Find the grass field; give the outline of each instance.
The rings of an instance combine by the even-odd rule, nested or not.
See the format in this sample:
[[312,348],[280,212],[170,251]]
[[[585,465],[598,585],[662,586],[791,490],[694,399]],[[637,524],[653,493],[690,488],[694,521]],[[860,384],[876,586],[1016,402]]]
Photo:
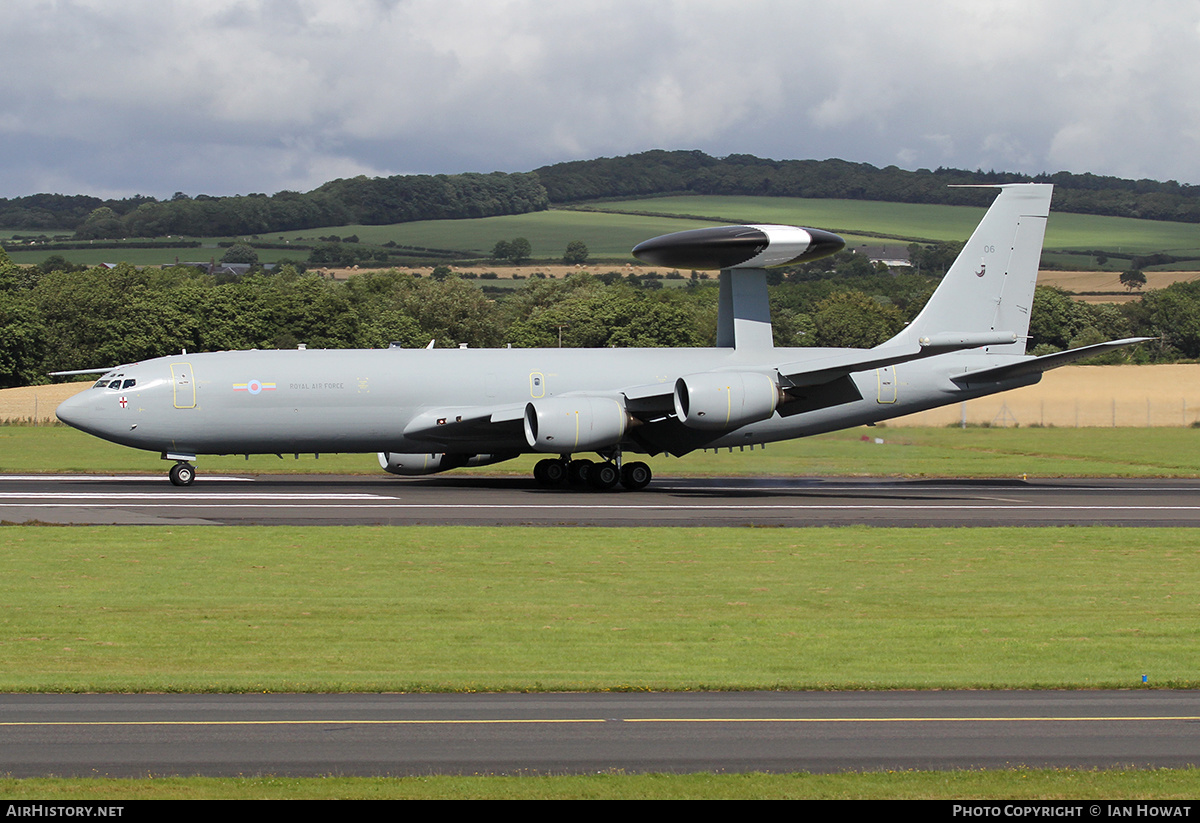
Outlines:
[[[550,260],[560,258],[568,242],[578,239],[585,241],[593,257],[632,262],[629,251],[637,243],[657,235],[725,221],[809,225],[842,233],[851,248],[863,244],[879,245],[881,236],[899,241],[966,241],[985,210],[968,207],[791,198],[697,196],[653,198],[597,204],[605,210],[651,213],[655,216],[564,210],[479,219],[427,221],[382,226],[355,225],[275,233],[260,238],[275,243],[302,238],[314,244],[322,234],[357,235],[363,243],[377,245],[392,241],[402,245],[461,250],[486,257],[497,241],[522,236],[530,240],[535,258]],[[1165,251],[1177,255],[1200,254],[1200,239],[1195,225],[1052,212],[1045,244],[1046,252],[1085,249],[1131,254]],[[237,238],[202,238],[203,249],[122,250],[86,249],[55,252],[9,248],[10,257],[19,264],[39,263],[54,252],[76,263],[127,262],[146,265],[221,257],[217,241]],[[308,252],[266,249],[259,253],[263,263],[286,257],[306,257]],[[668,215],[688,215],[706,218],[697,221]]]
[[[13,246],[0,241],[12,261],[24,265],[37,265],[53,255],[60,255],[75,264],[93,265],[124,262],[139,266],[172,264],[178,261],[205,262],[214,259],[219,260],[226,250],[218,245],[219,241],[234,238],[180,238],[184,240],[201,240],[201,248],[164,246],[160,248],[86,248],[62,250],[48,250],[35,247]],[[282,252],[265,252],[262,256],[265,263],[287,254]]]
[[[928,241],[966,241],[986,210],[974,207],[888,203],[868,201],[757,197],[684,196],[599,203],[596,207],[621,211],[710,216],[742,222],[808,225],[841,233],[851,244],[879,236]],[[1168,252],[1175,254],[1200,254],[1200,234],[1194,224],[1142,220],[1055,212],[1052,205],[1044,246],[1047,251],[1100,249],[1128,253]]]
[[593,208],[621,212],[690,215],[720,222],[797,225],[818,227],[841,234],[852,244],[882,237],[924,241],[966,240],[981,218],[986,209],[970,207],[889,203],[873,201],[733,196],[671,196],[597,203]]
[[[530,240],[536,258],[560,259],[569,241],[580,239],[586,243],[592,257],[611,257],[636,262],[628,253],[638,242],[660,234],[708,225],[702,222],[667,218],[551,210],[529,214],[476,219],[427,221],[380,226],[353,225],[294,231],[261,236],[263,241],[277,243],[304,238],[304,244],[317,245],[319,236],[334,234],[341,236],[357,235],[363,244],[380,245],[393,240],[400,245],[459,250],[486,258],[497,241],[522,236]],[[92,264],[125,261],[141,265],[169,263],[175,260],[207,260],[213,257],[220,258],[225,250],[217,247],[218,240],[227,241],[237,238],[206,238],[202,249],[153,250],[135,249],[117,251],[105,249],[52,252],[35,250],[7,249],[14,262],[25,264],[39,263],[51,254],[60,254],[73,262]],[[272,262],[286,257],[305,259],[309,252],[302,250],[264,249],[259,252],[261,262]]]
[[[386,226],[356,226],[339,229],[338,234],[357,234],[364,243],[382,243],[393,239],[399,244],[470,251],[486,258],[497,241],[523,237],[530,240],[535,258],[560,259],[569,241],[583,239],[592,257],[613,257],[636,262],[629,254],[634,245],[656,235],[708,225],[704,222],[665,217],[649,217],[615,214],[598,214],[561,210],[552,210],[527,214],[464,220],[424,221]],[[313,237],[315,232],[308,230],[283,235]]]
[[330,777],[303,779],[270,776],[233,779],[183,778],[157,778],[141,780],[0,779],[0,797],[11,800],[58,801],[69,799],[92,801],[142,799],[196,800],[209,799],[356,799],[379,800],[402,799],[637,799],[746,799],[1016,800],[1119,799],[1192,799],[1200,794],[1200,769],[1158,770],[1069,770],[1016,768],[988,771],[852,773],[834,774],[740,774],[646,775],[606,774],[571,776],[434,776],[403,778],[362,778]]
[[1139,688],[1144,674],[1152,687],[1196,688],[1200,683],[1191,650],[1200,581],[1200,550],[1189,530],[1076,528],[1020,529],[651,529],[376,527],[26,527],[0,530],[0,644],[6,664],[0,672],[0,691],[290,692],[1020,688]]
[[[833,476],[982,477],[1195,477],[1200,476],[1200,430],[1188,428],[1099,428],[1093,429],[941,427],[909,428],[859,428],[744,451],[699,452],[679,458],[661,456],[647,459],[657,477],[684,476],[745,476],[808,477]],[[47,473],[151,474],[165,476],[169,464],[154,453],[114,445],[63,426],[0,426],[0,474]],[[282,458],[273,455],[203,456],[196,462],[200,475],[317,474],[364,474],[385,478],[374,454],[324,454],[320,456],[284,454]],[[533,465],[541,456],[527,455],[487,468],[454,470],[455,475],[532,477]],[[393,478],[398,483],[422,480]]]

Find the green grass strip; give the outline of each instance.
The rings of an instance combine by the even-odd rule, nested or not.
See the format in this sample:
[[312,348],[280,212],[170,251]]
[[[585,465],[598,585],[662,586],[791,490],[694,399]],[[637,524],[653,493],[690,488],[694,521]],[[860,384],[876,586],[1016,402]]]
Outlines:
[[464,777],[436,776],[401,778],[287,778],[270,776],[232,779],[202,778],[102,779],[0,779],[0,797],[7,800],[84,801],[160,799],[179,800],[230,799],[810,799],[1063,800],[1136,800],[1193,799],[1200,794],[1200,769],[1114,770],[1007,769],[1003,770],[934,772],[916,771],[825,774],[742,774],[638,775],[608,774],[577,776]]
[[1195,616],[1200,600],[1200,550],[1190,529],[1082,528],[1027,529],[652,529],[376,527],[27,527],[0,529],[0,691],[286,692],[1018,688],[1139,688],[1144,674],[1152,687],[1198,687]]
[[[751,449],[696,452],[680,458],[662,456],[648,460],[657,476],[771,476],[794,477],[829,476],[981,477],[1200,477],[1200,430],[1188,428],[878,428],[863,427]],[[79,472],[86,473],[149,473],[165,477],[169,465],[158,454],[115,445],[63,426],[0,426],[0,474]],[[285,473],[374,475],[386,479],[374,454],[287,455],[201,456],[196,463],[200,476],[219,474],[246,475]],[[530,477],[534,463],[545,455],[528,455],[484,469],[456,470],[457,475],[514,475]]]

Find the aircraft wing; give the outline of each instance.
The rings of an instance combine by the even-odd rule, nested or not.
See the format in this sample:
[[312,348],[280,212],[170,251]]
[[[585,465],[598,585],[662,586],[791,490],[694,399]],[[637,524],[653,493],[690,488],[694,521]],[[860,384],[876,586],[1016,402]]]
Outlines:
[[495,407],[467,407],[445,408],[428,410],[414,417],[404,429],[404,436],[414,439],[426,441],[451,449],[456,446],[485,443],[496,450],[506,446],[518,449],[525,447],[524,422],[525,403]]
[[673,414],[674,410],[673,398],[674,386],[674,381],[627,388],[621,391],[626,409],[632,414],[646,422]]

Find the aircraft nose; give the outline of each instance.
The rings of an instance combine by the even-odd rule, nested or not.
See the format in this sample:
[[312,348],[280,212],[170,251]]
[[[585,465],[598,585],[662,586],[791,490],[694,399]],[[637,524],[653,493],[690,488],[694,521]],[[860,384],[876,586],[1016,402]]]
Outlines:
[[55,413],[59,420],[66,424],[76,428],[81,428],[81,423],[86,419],[86,410],[88,406],[88,390],[84,390],[59,404]]
[[90,434],[108,439],[114,422],[102,404],[105,392],[95,389],[87,389],[61,403],[55,412],[58,419],[70,426]]

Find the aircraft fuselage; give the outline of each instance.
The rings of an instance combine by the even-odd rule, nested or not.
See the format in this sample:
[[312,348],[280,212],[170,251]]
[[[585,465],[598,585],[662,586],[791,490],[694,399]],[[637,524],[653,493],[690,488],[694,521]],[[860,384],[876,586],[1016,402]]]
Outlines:
[[[448,448],[426,434],[412,435],[410,424],[426,412],[452,417],[456,409],[513,407],[566,395],[609,396],[621,400],[623,387],[660,385],[669,393],[679,375],[715,372],[775,374],[772,365],[855,350],[802,348],[744,352],[733,349],[390,349],[374,350],[301,350],[217,352],[166,357],[125,366],[59,407],[59,418],[85,431],[123,445],[171,454],[390,452],[408,453],[443,452]],[[969,353],[956,353],[850,375],[861,398],[796,414],[776,413],[768,418],[696,441],[696,447],[746,446],[794,438],[886,419],[1037,381],[1040,374],[968,393],[949,377],[1013,359]],[[494,452],[498,445],[490,435],[455,441],[454,452]],[[630,436],[621,446],[631,452],[686,450],[647,448]],[[518,442],[518,451],[532,452],[536,449]]]

